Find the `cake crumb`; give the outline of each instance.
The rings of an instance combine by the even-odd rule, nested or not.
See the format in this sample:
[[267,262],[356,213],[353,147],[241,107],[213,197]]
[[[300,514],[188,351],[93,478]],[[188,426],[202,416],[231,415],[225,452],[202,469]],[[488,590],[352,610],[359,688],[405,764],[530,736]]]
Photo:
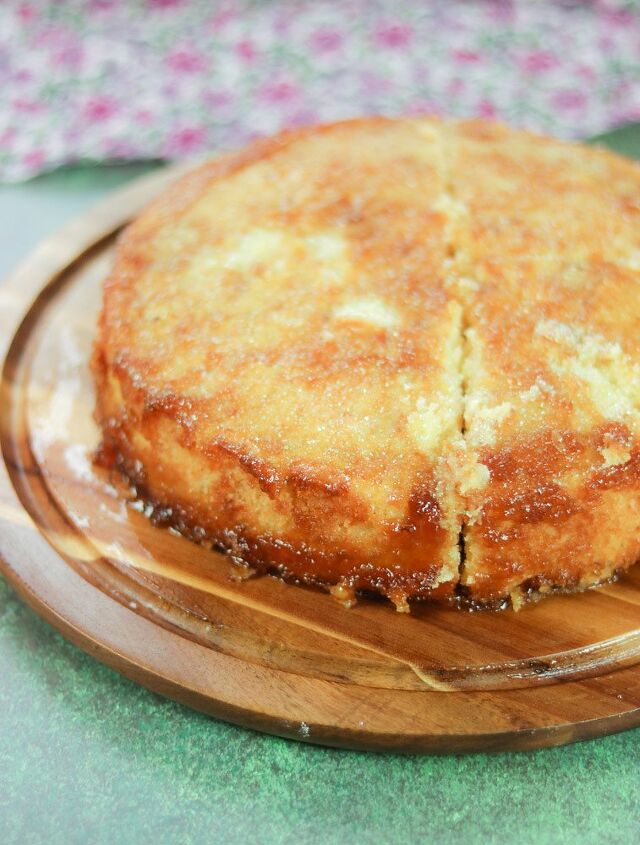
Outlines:
[[481,490],[486,487],[490,479],[490,472],[488,467],[482,463],[477,462],[468,465],[463,468],[459,489],[462,495]]
[[629,462],[631,458],[631,454],[629,450],[620,444],[612,443],[613,444],[605,447],[600,447],[599,451],[603,458],[603,467],[606,468],[623,465]]
[[230,580],[237,583],[243,582],[251,578],[256,575],[256,570],[245,563],[236,559],[231,559],[228,574]]
[[390,601],[394,604],[395,610],[399,613],[410,613],[411,611],[406,593],[401,589],[394,589],[389,592],[388,597]]
[[352,587],[345,583],[339,583],[331,586],[329,589],[330,595],[334,598],[347,609],[351,608],[358,602],[355,593]]

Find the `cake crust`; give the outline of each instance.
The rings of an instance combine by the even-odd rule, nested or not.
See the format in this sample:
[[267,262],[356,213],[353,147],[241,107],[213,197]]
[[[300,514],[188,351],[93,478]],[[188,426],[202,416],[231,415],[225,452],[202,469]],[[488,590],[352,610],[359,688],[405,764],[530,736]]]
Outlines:
[[640,556],[640,452],[637,441],[637,410],[640,399],[640,308],[632,298],[640,277],[640,178],[637,167],[614,156],[486,124],[373,118],[290,132],[206,164],[176,183],[123,233],[106,287],[93,358],[103,449],[168,522],[194,538],[213,541],[250,566],[300,581],[379,591],[405,610],[408,596],[519,604],[524,594],[588,587],[629,566]]

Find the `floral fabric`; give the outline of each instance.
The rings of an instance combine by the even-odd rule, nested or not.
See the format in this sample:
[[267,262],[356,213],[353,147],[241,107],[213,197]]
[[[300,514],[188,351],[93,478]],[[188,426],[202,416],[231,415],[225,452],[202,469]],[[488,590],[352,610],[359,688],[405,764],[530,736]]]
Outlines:
[[585,137],[640,116],[640,2],[564,2],[488,0],[413,0],[288,0],[219,2],[187,0],[4,0],[0,5],[0,180],[19,180],[61,163],[84,159],[104,160],[153,157],[176,158],[234,146],[284,127],[369,113],[400,114],[442,113],[457,116],[480,116],[566,137]]

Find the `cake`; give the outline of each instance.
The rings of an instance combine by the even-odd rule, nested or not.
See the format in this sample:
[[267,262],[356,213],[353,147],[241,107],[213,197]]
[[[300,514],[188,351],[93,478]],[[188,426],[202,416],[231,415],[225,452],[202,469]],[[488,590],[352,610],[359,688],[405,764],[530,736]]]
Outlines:
[[640,558],[640,167],[615,155],[477,121],[370,118],[286,132],[205,164],[179,180],[123,231],[104,293],[93,360],[103,451],[163,520],[192,538],[225,549],[235,563],[301,583],[323,585],[348,604],[359,589],[381,593],[403,611],[413,597],[502,606],[558,590],[580,590],[608,580]]

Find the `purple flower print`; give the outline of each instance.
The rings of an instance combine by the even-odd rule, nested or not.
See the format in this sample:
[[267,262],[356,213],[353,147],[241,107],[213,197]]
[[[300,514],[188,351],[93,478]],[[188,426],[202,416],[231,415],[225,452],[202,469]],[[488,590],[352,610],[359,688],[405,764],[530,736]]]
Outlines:
[[254,42],[248,39],[243,39],[235,44],[234,49],[237,56],[246,63],[252,63],[257,57],[258,53],[256,48]]
[[186,127],[176,131],[169,137],[166,152],[169,156],[194,154],[204,148],[206,141],[206,132],[202,126],[193,126],[191,127]]
[[161,10],[168,9],[175,9],[175,8],[183,5],[184,0],[147,0],[148,6],[153,9],[157,9]]
[[37,149],[26,153],[23,157],[23,162],[24,164],[30,172],[35,172],[40,169],[41,166],[45,160],[46,155],[44,149]]
[[134,147],[131,141],[132,140],[117,137],[106,139],[103,143],[103,148],[106,155],[113,158],[131,158],[134,154]]
[[580,78],[588,82],[592,81],[595,78],[596,74],[593,68],[588,65],[584,64],[577,65],[576,71]]
[[331,53],[340,48],[343,42],[343,36],[338,30],[334,29],[325,28],[314,31],[309,40],[310,48],[317,53]]
[[26,114],[34,114],[44,110],[44,102],[21,98],[16,98],[13,102],[13,107],[19,112]]
[[17,130],[13,127],[9,127],[3,131],[0,135],[0,147],[3,147],[8,144],[12,142],[16,136]]
[[614,38],[609,34],[603,34],[598,40],[598,47],[606,54],[612,53],[615,51],[616,43]]
[[458,97],[463,91],[465,87],[465,83],[463,79],[458,77],[453,79],[447,84],[446,89],[449,96],[454,97]]
[[495,105],[487,99],[482,99],[478,104],[476,111],[477,116],[487,120],[494,120],[497,115],[497,111]]
[[59,67],[63,68],[67,68],[71,70],[77,70],[83,61],[84,55],[84,51],[81,44],[72,42],[66,45],[54,53],[53,58],[53,63]]
[[279,4],[275,11],[275,16],[272,22],[273,30],[279,36],[283,38],[286,37],[289,31],[291,20],[291,14],[290,10],[284,11],[280,9]]
[[587,99],[585,94],[581,91],[576,89],[569,89],[556,92],[552,98],[555,106],[559,109],[569,111],[582,109],[586,104]]
[[560,60],[558,56],[546,50],[536,50],[528,53],[521,58],[520,65],[523,71],[528,74],[537,75],[544,73],[559,66]]
[[21,83],[30,82],[33,78],[33,74],[29,69],[23,68],[12,74],[12,80],[16,82]]
[[226,8],[218,11],[213,17],[210,22],[210,27],[212,31],[216,32],[222,29],[230,22],[236,18],[237,14],[232,8]]
[[273,104],[286,103],[295,99],[299,95],[299,90],[297,86],[288,81],[283,80],[270,82],[263,86],[259,91],[259,97],[263,102]]
[[35,34],[33,40],[33,45],[37,47],[49,48],[54,50],[58,50],[69,44],[69,36],[67,32],[63,27],[55,25],[47,25],[42,28],[35,30]]
[[202,98],[205,104],[214,108],[222,108],[229,105],[232,101],[232,97],[229,91],[205,91]]
[[640,121],[640,103],[638,106],[623,110],[615,114],[614,119],[614,124],[619,125],[629,122],[636,122]]
[[286,121],[286,125],[290,128],[296,128],[311,125],[319,121],[317,112],[309,108],[302,108],[290,115]]
[[508,23],[513,19],[515,12],[514,4],[513,0],[491,0],[488,5],[488,13],[491,19],[498,23]]
[[34,6],[28,3],[23,3],[18,6],[17,13],[18,18],[24,23],[29,23],[35,19],[37,15],[36,10]]
[[75,125],[71,125],[63,130],[63,137],[65,141],[72,145],[78,142],[78,141],[82,136],[82,132],[79,126]]
[[427,116],[432,115],[436,116],[440,114],[441,110],[437,103],[429,100],[417,100],[412,102],[407,110],[407,114],[414,116]]
[[597,4],[601,7],[599,13],[603,24],[616,28],[623,28],[632,27],[637,24],[634,14],[629,10],[614,7],[609,3],[604,2]]
[[206,70],[207,63],[203,56],[191,49],[183,49],[175,50],[167,56],[167,65],[175,72],[181,74],[197,74]]
[[361,75],[361,80],[364,91],[369,95],[379,95],[385,92],[391,87],[391,83],[389,79],[377,73],[370,72],[366,72]]
[[482,60],[481,54],[477,51],[465,49],[461,49],[453,51],[453,56],[458,64],[474,64]]
[[89,0],[88,7],[91,11],[99,12],[112,10],[116,4],[116,0]]
[[115,114],[118,110],[118,104],[111,97],[105,96],[96,96],[87,101],[83,109],[83,115],[88,122],[93,123],[104,122]]
[[133,116],[136,122],[145,125],[147,125],[153,122],[153,113],[148,109],[140,109],[135,112]]
[[375,33],[375,41],[379,46],[389,48],[396,49],[406,47],[412,39],[413,31],[410,26],[400,23],[385,23],[378,27]]

